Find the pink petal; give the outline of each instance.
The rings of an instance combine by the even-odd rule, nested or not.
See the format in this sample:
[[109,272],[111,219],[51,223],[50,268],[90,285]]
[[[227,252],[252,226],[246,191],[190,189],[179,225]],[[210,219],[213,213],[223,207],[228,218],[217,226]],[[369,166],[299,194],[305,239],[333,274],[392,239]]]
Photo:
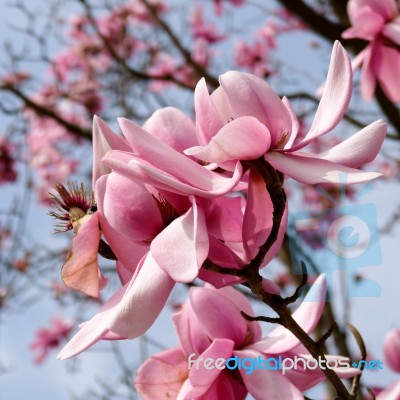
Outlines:
[[148,330],[164,307],[168,297],[173,288],[175,283],[157,264],[149,252],[145,257],[143,264],[138,267],[137,273],[133,276],[124,296],[113,312],[110,314],[107,326],[109,330],[118,334],[126,338],[134,338],[140,336]]
[[120,136],[114,133],[103,120],[96,116],[94,116],[93,123],[93,167],[92,186],[95,187],[95,183],[100,176],[110,173],[111,169],[104,165],[101,161],[106,152],[112,149],[116,150],[131,151],[131,149],[127,142]]
[[386,362],[393,371],[400,372],[400,329],[393,329],[385,336],[384,343],[384,353]]
[[261,123],[267,127],[271,135],[271,146],[274,147],[283,134],[291,132],[291,119],[289,113],[281,100],[267,83],[258,77],[254,75],[234,71],[230,71],[220,76],[220,83],[228,98],[232,113],[234,119],[245,116],[252,116],[258,119]]
[[266,126],[253,117],[240,117],[223,126],[220,130],[211,140],[208,145],[195,147],[185,151],[185,154],[193,155],[202,160],[208,162],[220,163],[232,160],[250,160],[257,159],[269,149],[271,142],[270,134]]
[[[239,310],[244,312],[248,315],[255,316],[252,306],[247,297],[232,287],[225,287],[217,290],[210,285],[204,286],[217,292],[225,297],[236,306]],[[253,322],[247,321],[247,332],[252,334],[252,341],[257,341],[261,339],[261,328],[259,323],[255,321]]]
[[88,215],[79,220],[80,226],[77,234],[73,239],[72,248],[64,265],[61,272],[62,278],[66,286],[74,290],[80,291],[90,296],[97,298],[99,297],[99,278],[98,251],[101,234],[99,226],[99,215],[97,212],[92,215]]
[[316,138],[332,130],[340,121],[347,110],[350,101],[352,88],[352,73],[350,60],[345,50],[337,40],[333,47],[330,64],[326,81],[321,99],[312,125],[309,131],[301,143],[291,148],[292,151],[302,148]]
[[382,31],[382,35],[388,38],[394,42],[395,44],[400,45],[400,17],[397,17],[396,19],[389,23],[385,25]]
[[178,109],[171,107],[167,107],[156,111],[145,123],[143,127],[144,130],[150,133],[155,137],[175,150],[181,153],[187,148],[194,146],[198,144],[196,137],[195,126],[193,121],[188,116]]
[[163,223],[159,209],[153,196],[141,182],[134,181],[112,171],[107,177],[106,186],[102,203],[102,213],[105,217],[112,228],[121,233],[131,240],[138,241],[148,241],[155,237],[163,228]]
[[343,32],[342,37],[347,39],[352,38],[358,38],[370,41],[374,39],[377,36],[384,26],[385,20],[382,16],[373,11],[368,5],[358,8],[356,14],[353,13],[352,22],[352,27]]
[[300,128],[300,124],[298,119],[287,97],[283,97],[282,100],[283,105],[287,108],[289,114],[292,122],[292,131],[290,132],[290,136],[287,142],[284,146],[285,150],[287,148],[291,148],[293,145],[298,134]]
[[273,223],[273,207],[271,199],[266,189],[265,183],[263,178],[256,170],[252,169],[250,173],[248,193],[245,212],[243,222],[243,243],[246,253],[247,261],[250,261],[257,253],[259,248],[267,239],[271,231]]
[[225,242],[241,242],[242,238],[242,225],[243,215],[241,205],[242,197],[229,197],[225,196],[223,197],[219,197],[214,200],[214,204],[211,213],[206,217],[208,233],[214,237]]
[[81,325],[81,328],[58,355],[57,358],[61,360],[67,359],[75,356],[79,354],[107,336],[109,332],[107,327],[109,318],[111,314],[119,303],[124,295],[128,285],[126,285],[120,289],[104,304],[99,312],[89,321]]
[[[196,399],[206,394],[212,386],[212,385],[222,372],[222,370],[216,368],[210,369],[205,368],[204,363],[200,362],[190,369],[189,376],[189,381],[193,388],[190,392],[186,394],[185,399],[189,400],[192,399]],[[231,340],[220,338],[222,339],[215,339],[210,345],[199,357],[205,360],[208,358],[215,360],[219,358],[226,359],[230,358],[232,355],[234,344]]]
[[96,185],[95,196],[98,202],[97,205],[98,207],[100,224],[103,234],[118,260],[117,265],[117,271],[123,284],[129,282],[140,260],[149,249],[149,244],[137,243],[127,239],[126,236],[111,227],[104,215],[103,200],[105,196],[108,178],[108,176],[104,175],[97,181]]
[[330,182],[331,183],[342,183],[344,175],[346,184],[352,184],[364,182],[372,180],[382,175],[374,172],[367,172],[343,166],[339,164],[323,159],[318,158],[307,154],[292,154],[273,152],[265,154],[265,159],[276,169],[294,179],[302,183],[313,184]]
[[331,161],[352,168],[358,168],[365,164],[374,160],[378,153],[386,136],[387,126],[383,120],[378,120],[364,128],[349,138],[325,152],[318,155],[323,159]]
[[187,157],[183,156],[191,165],[189,167],[186,162],[180,164],[179,160],[174,160],[174,156],[165,163],[175,163],[178,170],[180,169],[176,176],[167,171],[150,164],[135,157],[131,153],[127,153],[115,151],[111,151],[102,159],[106,164],[115,171],[131,179],[135,180],[139,179],[158,188],[181,194],[192,194],[207,197],[217,197],[225,194],[232,190],[240,180],[243,170],[240,162],[237,162],[235,169],[231,177],[218,174],[201,166]]
[[169,398],[173,399],[177,397],[182,386],[189,374],[187,356],[183,354],[181,348],[172,348],[164,351],[153,356],[148,360],[139,368],[134,382],[136,388],[144,400],[163,400]]
[[[311,287],[298,309],[292,315],[294,319],[303,329],[308,334],[313,331],[319,320],[325,305],[325,300],[327,287],[325,275],[321,274]],[[279,354],[290,350],[297,346],[300,342],[292,333],[282,326],[278,326],[263,339],[257,343],[248,346],[249,348],[269,354]]]
[[200,268],[207,257],[209,248],[207,229],[204,216],[202,209],[197,206],[193,197],[192,202],[192,206],[186,213],[169,224],[151,243],[151,253],[158,264],[172,279],[178,282],[192,282],[197,276]]
[[[302,394],[290,381],[290,380],[283,376],[280,371],[256,369],[249,373],[245,369],[241,369],[240,372],[245,385],[250,394],[256,399],[281,400],[304,400],[304,396]],[[253,359],[259,357],[259,356],[264,359],[266,358],[259,353],[251,350],[235,350],[234,355],[243,359],[248,358]]]
[[[225,244],[211,236],[209,236],[210,246],[208,257],[211,261],[222,267],[238,269],[246,263],[238,256]],[[242,282],[241,279],[232,275],[218,273],[201,268],[199,274],[199,278],[206,282],[210,283],[217,288]]]
[[376,400],[398,400],[400,397],[400,381],[397,381],[389,386],[389,387],[380,392],[376,397]]
[[240,311],[236,306],[224,296],[217,292],[219,291],[202,288],[193,288],[190,293],[190,299],[191,305],[200,325],[211,341],[218,338],[224,338],[232,340],[236,346],[241,346],[245,340],[247,329],[247,324],[245,319],[241,316]]
[[376,76],[374,65],[375,53],[376,49],[376,45],[375,40],[363,50],[364,54],[364,58],[361,72],[360,83],[360,89],[362,96],[366,101],[370,101],[374,94],[376,86]]
[[203,77],[196,86],[194,96],[194,101],[195,103],[197,136],[200,144],[203,145],[207,145],[215,134],[222,128],[224,124],[212,101],[207,88],[206,83]]
[[398,77],[398,72],[400,69],[400,55],[398,49],[383,45],[376,46],[376,53],[374,56],[374,65],[376,74],[384,92],[392,102],[400,102],[400,83]]

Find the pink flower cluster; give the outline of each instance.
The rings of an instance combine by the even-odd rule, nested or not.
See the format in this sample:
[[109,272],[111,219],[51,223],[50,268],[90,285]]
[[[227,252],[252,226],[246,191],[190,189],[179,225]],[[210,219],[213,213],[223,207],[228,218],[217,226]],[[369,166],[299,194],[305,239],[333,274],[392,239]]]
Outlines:
[[[191,289],[188,300],[183,306],[182,310],[174,315],[174,323],[179,339],[179,346],[156,354],[141,366],[135,380],[135,386],[144,399],[166,398],[183,400],[190,399],[219,399],[236,400],[245,399],[249,392],[255,399],[269,399],[275,398],[296,400],[304,399],[302,393],[325,379],[320,369],[308,370],[301,363],[297,370],[291,369],[282,374],[281,370],[256,369],[252,370],[246,369],[209,368],[203,361],[207,359],[227,361],[230,357],[236,357],[241,360],[267,360],[273,358],[294,359],[295,357],[307,360],[312,357],[296,337],[283,327],[278,327],[262,338],[260,325],[256,322],[249,322],[242,317],[241,312],[254,316],[251,305],[244,295],[232,288],[216,289],[209,285],[204,287]],[[326,282],[324,276],[320,276],[310,290],[301,305],[292,315],[308,334],[313,331],[322,313],[326,292]],[[337,367],[335,371],[342,379],[357,375],[359,371],[353,368]],[[336,356],[327,356],[327,360],[335,360]]]
[[31,343],[30,348],[33,351],[37,352],[36,357],[35,355],[34,363],[38,365],[42,364],[47,356],[50,350],[58,348],[64,339],[65,340],[67,338],[73,327],[73,323],[70,321],[59,317],[55,317],[51,320],[51,324],[50,328],[41,328],[36,331],[36,336],[35,340]]
[[375,92],[377,80],[383,90],[390,100],[394,102],[400,102],[400,83],[398,77],[398,73],[400,66],[400,54],[399,50],[400,40],[400,17],[398,3],[394,0],[350,0],[348,3],[348,14],[352,26],[344,32],[342,36],[347,39],[353,38],[357,38],[365,40],[369,42],[366,48],[354,59],[353,64],[354,69],[358,68],[362,66],[360,86],[362,95],[366,100],[370,100]]
[[276,39],[279,34],[286,33],[295,30],[304,29],[304,26],[295,19],[288,11],[281,10],[278,15],[285,20],[270,20],[259,30],[255,32],[253,42],[249,44],[242,40],[235,41],[234,54],[234,58],[237,66],[248,70],[252,73],[261,77],[266,77],[271,73],[270,52],[276,48]]
[[[309,132],[297,141],[300,124],[288,100],[279,98],[269,85],[257,76],[231,71],[219,76],[220,85],[210,96],[204,78],[197,84],[194,95],[195,121],[177,109],[169,107],[157,111],[141,126],[121,117],[118,122],[124,136],[117,135],[98,116],[94,119],[93,142],[93,185],[96,209],[77,196],[61,191],[66,201],[62,208],[70,216],[75,232],[71,253],[62,270],[63,281],[70,288],[98,298],[106,282],[98,263],[98,252],[107,252],[109,258],[116,259],[116,267],[122,286],[102,307],[96,315],[84,324],[58,356],[63,359],[75,356],[99,341],[135,338],[146,332],[164,307],[176,282],[187,283],[199,278],[208,283],[205,287],[192,290],[189,301],[175,319],[181,346],[157,355],[141,368],[136,383],[145,398],[153,399],[157,390],[176,399],[213,398],[223,392],[230,398],[242,399],[249,392],[259,399],[262,393],[282,393],[282,398],[302,399],[301,392],[321,381],[323,377],[320,371],[307,371],[299,377],[295,372],[284,377],[279,374],[267,375],[258,371],[251,375],[216,371],[209,373],[203,369],[188,371],[185,360],[192,352],[196,357],[267,357],[274,354],[284,354],[289,358],[299,355],[306,358],[311,356],[294,336],[281,327],[262,339],[259,325],[241,318],[240,310],[254,316],[247,299],[227,286],[244,281],[240,275],[218,273],[203,266],[215,265],[237,271],[253,260],[274,229],[274,202],[265,186],[269,184],[263,168],[269,168],[303,183],[341,183],[341,174],[345,173],[349,184],[368,181],[381,175],[356,169],[376,157],[386,134],[386,124],[378,120],[325,152],[304,152],[305,147],[336,127],[346,111],[351,94],[352,77],[350,60],[339,42],[334,45],[326,85]],[[321,314],[326,289],[324,277],[319,277],[310,292],[314,300],[304,302],[293,316],[307,333],[311,333]],[[257,265],[266,266],[280,249],[287,226],[287,208],[284,203],[276,240]],[[268,293],[279,294],[281,289],[273,282],[264,278],[263,287]],[[347,369],[336,372],[343,377],[353,376],[357,371]],[[161,385],[156,383],[161,372],[164,376]]]
[[[381,175],[356,169],[375,158],[386,135],[386,125],[381,121],[374,122],[348,139],[323,153],[305,153],[303,147],[335,128],[346,111],[351,93],[351,69],[349,57],[337,41],[334,46],[326,85],[311,128],[301,141],[295,144],[299,123],[287,99],[280,99],[266,82],[253,75],[231,71],[220,77],[220,87],[210,95],[202,78],[195,89],[195,122],[179,110],[171,107],[156,111],[142,127],[124,118],[118,119],[124,137],[115,134],[98,116],[94,119],[93,146],[94,150],[93,185],[97,209],[94,213],[85,209],[74,223],[75,235],[71,254],[62,270],[64,282],[71,288],[96,297],[106,282],[99,267],[97,257],[100,239],[104,238],[113,254],[122,286],[92,319],[81,326],[80,330],[60,354],[59,358],[69,358],[83,351],[101,339],[123,339],[137,337],[147,331],[159,314],[176,282],[190,282],[198,277],[218,288],[241,282],[239,277],[217,273],[204,268],[202,264],[213,263],[225,268],[240,269],[257,255],[260,247],[268,238],[273,227],[273,205],[263,177],[254,163],[261,161],[286,175],[304,183],[340,183],[340,175],[345,173],[349,184],[368,181]],[[276,241],[264,257],[262,266],[266,266],[280,248],[286,230],[287,209],[283,214]],[[272,293],[280,291],[273,282],[265,281],[265,289]]]

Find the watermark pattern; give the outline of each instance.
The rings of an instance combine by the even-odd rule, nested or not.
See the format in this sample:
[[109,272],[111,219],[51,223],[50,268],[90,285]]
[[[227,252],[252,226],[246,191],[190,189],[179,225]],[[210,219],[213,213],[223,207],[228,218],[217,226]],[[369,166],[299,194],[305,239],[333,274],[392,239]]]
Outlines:
[[304,259],[304,254],[307,250],[306,243],[311,244],[308,250],[313,250],[312,256],[321,273],[326,273],[328,285],[332,288],[332,272],[339,270],[345,270],[347,275],[347,287],[346,292],[349,297],[379,297],[381,290],[380,285],[375,281],[363,279],[360,283],[353,277],[358,275],[360,268],[378,265],[382,264],[382,255],[379,237],[379,231],[376,207],[371,203],[342,204],[332,208],[325,208],[319,212],[303,211],[289,213],[288,226],[288,231],[292,270],[294,274],[302,274],[300,261]]
[[325,360],[320,357],[317,359],[310,357],[306,358],[295,356],[292,358],[283,358],[283,356],[263,358],[260,356],[253,358],[248,357],[242,358],[235,356],[227,359],[223,358],[207,358],[197,357],[196,353],[191,353],[188,359],[188,369],[191,370],[193,368],[198,370],[204,368],[208,370],[218,369],[219,370],[227,369],[232,370],[244,370],[247,376],[255,370],[267,370],[280,371],[284,376],[288,370],[315,370],[318,368],[321,370],[341,368],[348,368],[350,367],[367,370],[383,370],[383,362],[379,360],[361,360],[357,362],[350,362],[348,358],[344,357],[336,357]]

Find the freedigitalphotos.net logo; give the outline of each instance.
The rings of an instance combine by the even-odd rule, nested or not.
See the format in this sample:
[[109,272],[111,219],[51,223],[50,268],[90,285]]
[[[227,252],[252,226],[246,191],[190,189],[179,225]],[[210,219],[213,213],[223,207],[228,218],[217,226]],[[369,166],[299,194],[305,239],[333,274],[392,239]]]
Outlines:
[[260,356],[253,358],[248,357],[242,358],[235,356],[227,359],[223,358],[207,358],[197,357],[196,353],[191,353],[188,359],[188,369],[191,370],[193,368],[198,370],[203,368],[207,370],[212,370],[216,369],[221,370],[225,369],[232,370],[244,370],[246,375],[250,374],[255,370],[280,370],[283,376],[289,370],[315,370],[318,368],[321,370],[352,367],[367,370],[383,370],[383,362],[379,360],[361,360],[357,362],[350,362],[348,358],[344,357],[337,357],[325,360],[320,357],[317,359],[309,357],[305,358],[296,356],[292,358],[283,358],[283,356],[263,358]]
[[[333,208],[325,208],[317,212],[308,211],[290,212],[288,218],[288,234],[292,268],[293,274],[302,274],[301,262],[307,252],[312,251],[312,257],[320,272],[326,274],[328,285],[332,288],[332,272],[340,270],[345,270],[347,277],[347,287],[346,292],[349,297],[378,297],[381,291],[380,286],[377,282],[364,279],[358,283],[353,277],[359,275],[361,268],[382,265],[382,255],[379,237],[379,231],[377,213],[375,205],[371,203],[339,204],[327,192],[321,189],[321,195],[330,198]],[[346,174],[342,175],[341,200],[345,200],[346,182]],[[356,201],[364,194],[366,190],[358,193]]]

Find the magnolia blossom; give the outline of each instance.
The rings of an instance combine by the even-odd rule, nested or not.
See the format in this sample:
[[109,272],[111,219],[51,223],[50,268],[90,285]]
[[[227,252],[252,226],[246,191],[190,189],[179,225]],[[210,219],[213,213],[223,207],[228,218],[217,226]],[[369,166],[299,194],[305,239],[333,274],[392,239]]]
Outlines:
[[38,365],[42,363],[45,359],[51,349],[59,347],[62,341],[67,338],[72,329],[73,325],[71,321],[57,317],[53,317],[50,328],[41,328],[36,331],[36,339],[30,344],[30,350],[38,352],[33,362]]
[[[400,372],[400,329],[394,329],[387,334],[384,341],[384,352],[386,364],[388,364],[391,369],[396,372]],[[400,380],[399,380],[389,385],[387,388],[379,391],[376,397],[376,400],[396,400],[400,398]]]
[[400,68],[400,54],[398,46],[400,45],[400,19],[398,6],[396,0],[349,0],[347,7],[349,18],[352,26],[342,34],[344,39],[357,38],[370,42],[364,50],[354,59],[353,64],[354,69],[362,66],[360,86],[362,95],[366,100],[370,100],[374,94],[377,79],[388,98],[394,102],[400,101],[400,84],[398,78],[398,72]]
[[215,163],[228,170],[235,168],[237,160],[254,160],[262,157],[277,170],[303,183],[314,184],[327,182],[340,183],[342,174],[346,174],[346,184],[363,182],[376,178],[381,174],[354,169],[373,160],[377,155],[386,134],[386,124],[381,120],[374,122],[351,137],[322,154],[305,153],[301,150],[314,140],[335,128],[347,110],[351,95],[352,81],[351,65],[347,54],[338,41],[334,45],[326,84],[313,122],[309,131],[299,143],[295,144],[300,125],[287,99],[281,100],[266,82],[254,75],[232,71],[226,73],[219,77],[220,85],[210,96],[204,78],[198,83],[195,93],[195,101],[197,132],[201,146],[197,146],[186,150],[186,154],[196,157],[204,162]]
[[[80,330],[59,356],[63,359],[76,355],[101,339],[120,339],[138,337],[149,328],[164,306],[175,282],[190,282],[198,276],[218,287],[238,282],[239,278],[200,269],[207,258],[221,266],[238,269],[255,256],[260,245],[268,239],[272,226],[273,207],[262,177],[253,171],[246,187],[247,202],[241,197],[223,196],[239,183],[240,174],[222,175],[206,168],[181,152],[196,142],[194,122],[178,110],[168,108],[156,112],[142,128],[127,119],[119,119],[124,138],[117,135],[98,117],[94,122],[94,155],[93,178],[97,211],[92,214],[90,204],[81,200],[78,207],[73,205],[78,196],[64,194],[64,210],[69,209],[68,216],[58,216],[66,220],[77,215],[72,225],[76,232],[71,253],[62,270],[63,281],[71,288],[96,297],[105,283],[98,266],[97,255],[102,234],[117,259],[117,270],[123,285],[91,320],[82,325]],[[131,164],[143,154],[153,163],[149,167],[158,179],[151,179],[140,167]],[[264,265],[276,254],[282,242],[286,225],[282,224],[278,239],[264,259]],[[267,280],[266,287],[271,292],[277,292],[277,286]],[[173,173],[180,178],[171,179]]]
[[[308,360],[312,357],[297,338],[282,326],[276,328],[266,336],[262,338],[260,325],[256,322],[249,322],[242,317],[241,312],[254,316],[251,305],[244,295],[232,288],[225,288],[217,290],[207,284],[204,288],[191,288],[189,299],[181,311],[174,316],[174,324],[179,337],[179,346],[156,354],[139,368],[135,382],[135,386],[145,400],[163,399],[167,398],[180,400],[191,399],[244,399],[248,392],[256,399],[269,399],[290,400],[303,399],[302,392],[324,380],[324,376],[319,369],[307,370],[303,368],[288,370],[283,375],[281,370],[254,369],[251,373],[246,368],[226,369],[208,368],[202,361],[208,358],[216,360],[222,358],[224,362],[231,357],[237,357],[242,360],[246,358],[263,360],[280,357],[293,359],[295,356]],[[313,285],[300,307],[294,312],[293,317],[309,335],[313,331],[321,315],[324,306],[326,291],[326,282],[324,276],[320,276]],[[352,368],[334,368],[340,377],[345,378],[356,375],[360,372]],[[335,356],[327,356],[328,360],[335,360]]]

